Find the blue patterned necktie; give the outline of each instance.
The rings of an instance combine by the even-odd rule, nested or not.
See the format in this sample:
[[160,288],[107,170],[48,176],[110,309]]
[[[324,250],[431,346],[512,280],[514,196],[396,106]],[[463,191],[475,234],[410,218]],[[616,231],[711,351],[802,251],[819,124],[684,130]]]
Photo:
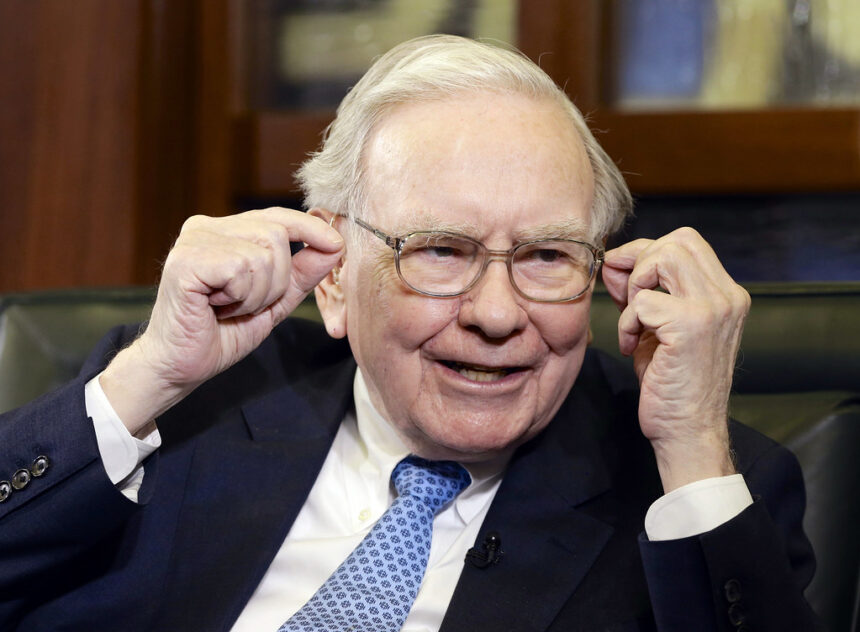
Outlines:
[[409,455],[394,468],[392,477],[398,496],[361,542],[301,609],[279,628],[278,632],[331,632],[350,631],[383,632],[400,630],[412,606],[426,570],[430,549],[433,519],[436,513],[456,497],[472,481],[463,466],[451,461],[435,462]]

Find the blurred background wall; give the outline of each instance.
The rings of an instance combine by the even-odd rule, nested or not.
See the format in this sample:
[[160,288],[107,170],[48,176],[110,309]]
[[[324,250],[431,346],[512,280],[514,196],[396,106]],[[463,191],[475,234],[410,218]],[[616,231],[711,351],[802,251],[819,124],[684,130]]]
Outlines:
[[186,216],[197,213],[221,215],[266,204],[301,205],[291,176],[297,164],[314,149],[339,100],[374,57],[400,41],[423,33],[444,32],[491,38],[514,44],[542,65],[588,115],[600,139],[624,171],[637,199],[637,218],[618,239],[658,235],[686,223],[701,230],[738,280],[860,280],[860,3],[852,0],[81,0],[0,0],[0,292],[47,288],[155,283],[162,260]]

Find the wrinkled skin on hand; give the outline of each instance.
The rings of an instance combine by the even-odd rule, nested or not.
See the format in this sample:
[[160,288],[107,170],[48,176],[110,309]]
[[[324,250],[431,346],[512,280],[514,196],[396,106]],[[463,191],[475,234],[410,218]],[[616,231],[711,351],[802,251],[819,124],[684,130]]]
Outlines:
[[735,361],[750,300],[748,293],[733,281],[723,268],[712,249],[697,232],[683,227],[657,240],[639,239],[607,252],[603,276],[608,291],[622,312],[619,321],[619,343],[622,353],[632,356],[641,388],[639,418],[643,434],[651,441],[666,492],[696,480],[733,473],[727,427],[727,408]]
[[[257,347],[339,261],[344,243],[338,232],[317,216],[283,208],[270,208],[222,218],[195,216],[187,220],[165,263],[157,296],[147,328],[140,338],[116,357],[100,378],[105,394],[132,434],[208,379],[236,363]],[[305,242],[306,247],[293,256],[290,252],[290,242]]]

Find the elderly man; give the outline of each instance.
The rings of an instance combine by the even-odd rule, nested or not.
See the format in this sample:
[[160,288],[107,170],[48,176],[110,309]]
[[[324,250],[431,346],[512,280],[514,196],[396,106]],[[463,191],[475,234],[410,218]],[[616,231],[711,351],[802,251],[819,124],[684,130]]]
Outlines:
[[[381,58],[345,99],[319,153],[299,173],[311,212],[272,208],[225,218],[190,218],[170,254],[146,331],[120,329],[103,341],[77,381],[1,420],[1,471],[19,469],[0,506],[0,614],[4,629],[51,630],[805,630],[814,624],[801,592],[813,573],[812,553],[800,527],[804,495],[798,467],[788,451],[727,419],[727,401],[748,295],[730,279],[707,244],[689,228],[604,252],[605,238],[623,223],[632,203],[621,176],[589,132],[579,112],[540,69],[513,52],[453,37],[432,37],[405,43]],[[620,309],[619,348],[634,357],[638,381],[602,354],[588,350],[590,293],[601,265],[605,283]],[[286,318],[313,288],[329,336],[310,323]],[[291,256],[290,242],[304,242],[304,249]]]

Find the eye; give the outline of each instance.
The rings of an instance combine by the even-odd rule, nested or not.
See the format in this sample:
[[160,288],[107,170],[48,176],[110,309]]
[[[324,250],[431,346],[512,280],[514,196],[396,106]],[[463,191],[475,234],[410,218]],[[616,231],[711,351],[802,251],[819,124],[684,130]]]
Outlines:
[[552,263],[556,262],[560,259],[566,257],[566,254],[556,249],[546,248],[541,248],[531,252],[532,257],[544,263]]
[[444,246],[441,245],[437,246],[426,246],[421,249],[424,255],[437,258],[445,258],[454,257],[461,254],[458,250],[451,246]]
[[520,260],[524,262],[529,262],[537,264],[558,264],[570,262],[570,257],[568,253],[560,249],[549,247],[540,247],[531,249],[524,253]]
[[445,234],[429,234],[414,234],[407,242],[401,252],[401,257],[419,257],[430,262],[444,260],[449,261],[461,259],[470,259],[474,257],[477,248],[468,241],[458,237]]

